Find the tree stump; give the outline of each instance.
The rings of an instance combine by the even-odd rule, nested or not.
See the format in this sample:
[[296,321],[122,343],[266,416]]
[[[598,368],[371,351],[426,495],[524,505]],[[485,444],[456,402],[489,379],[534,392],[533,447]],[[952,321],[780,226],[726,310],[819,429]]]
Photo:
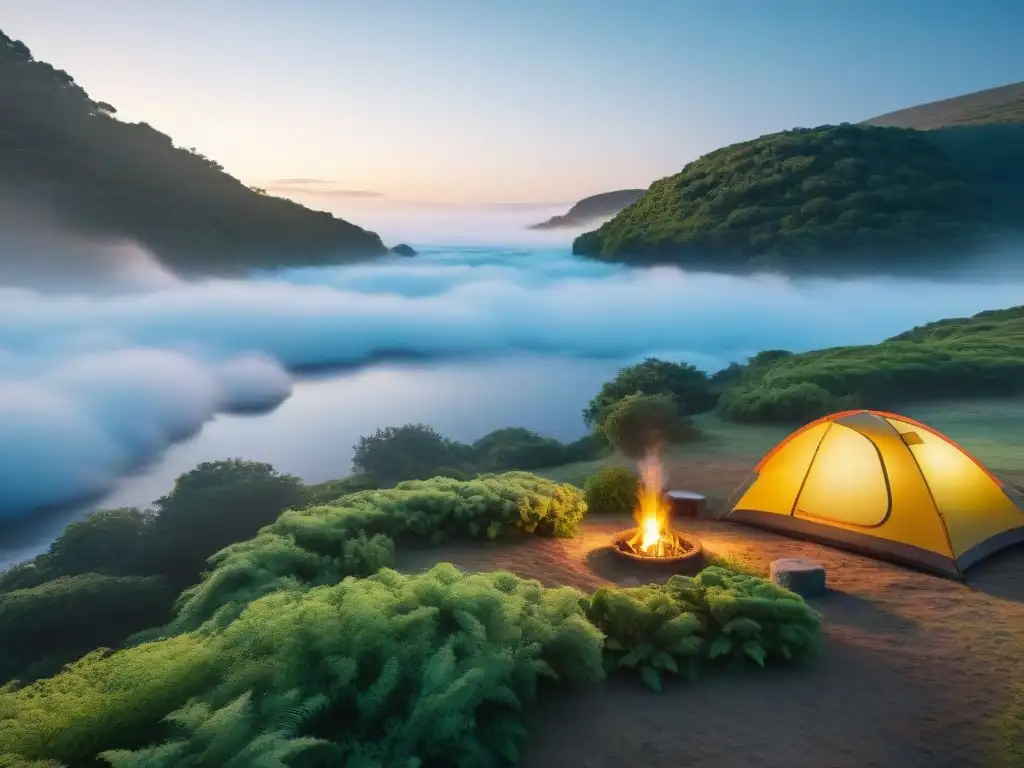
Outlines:
[[780,586],[804,597],[815,597],[823,595],[826,590],[826,573],[823,565],[807,558],[797,557],[793,558],[785,558],[773,561],[770,566],[770,576],[772,581]]

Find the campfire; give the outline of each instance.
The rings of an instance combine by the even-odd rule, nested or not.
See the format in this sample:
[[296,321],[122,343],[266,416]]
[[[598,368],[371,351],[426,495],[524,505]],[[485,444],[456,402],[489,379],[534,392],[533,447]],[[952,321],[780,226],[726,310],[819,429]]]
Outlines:
[[671,528],[670,521],[670,509],[664,498],[663,468],[658,453],[652,452],[639,464],[640,476],[640,486],[635,516],[637,527],[616,535],[613,540],[616,551],[635,559],[665,562],[688,558],[700,554],[701,548],[698,541]]

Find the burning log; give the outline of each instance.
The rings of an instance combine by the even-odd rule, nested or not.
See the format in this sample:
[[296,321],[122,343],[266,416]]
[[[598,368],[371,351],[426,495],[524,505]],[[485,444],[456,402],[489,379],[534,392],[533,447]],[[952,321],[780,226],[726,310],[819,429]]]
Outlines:
[[672,529],[670,525],[670,511],[663,494],[663,473],[660,458],[656,453],[650,453],[640,464],[640,486],[636,515],[637,527],[614,536],[613,542],[615,550],[633,559],[668,562],[691,558],[702,553],[699,541]]

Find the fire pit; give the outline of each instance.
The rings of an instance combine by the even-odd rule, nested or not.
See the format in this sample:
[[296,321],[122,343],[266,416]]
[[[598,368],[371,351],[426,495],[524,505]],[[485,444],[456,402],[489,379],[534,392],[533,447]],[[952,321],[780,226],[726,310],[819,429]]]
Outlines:
[[641,479],[636,517],[637,527],[620,532],[612,538],[613,552],[648,568],[663,570],[679,570],[701,562],[702,548],[698,539],[670,527],[670,509],[663,495],[662,470],[660,459],[653,453],[640,463]]

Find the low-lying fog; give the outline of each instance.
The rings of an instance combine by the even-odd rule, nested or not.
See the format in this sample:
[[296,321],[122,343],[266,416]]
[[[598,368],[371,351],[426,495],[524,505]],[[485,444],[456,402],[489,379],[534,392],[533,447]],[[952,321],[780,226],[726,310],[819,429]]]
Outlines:
[[[414,260],[395,257],[350,267],[284,270],[240,280],[178,281],[136,244],[79,244],[70,252],[57,238],[18,242],[38,265],[48,249],[53,262],[95,254],[116,273],[77,291],[19,280],[0,278],[0,345],[0,518],[16,518],[35,508],[108,491],[128,472],[159,457],[170,444],[196,433],[218,413],[272,408],[290,396],[294,369],[364,364],[384,356],[407,355],[430,361],[515,359],[519,355],[626,362],[652,354],[691,362],[711,371],[765,348],[811,349],[824,346],[874,342],[926,321],[1024,303],[1024,284],[1017,282],[938,282],[897,279],[792,281],[773,276],[743,277],[684,273],[671,267],[633,270],[573,258],[566,245],[422,247]],[[372,393],[373,403],[338,400],[330,408],[376,415],[362,430],[408,420],[386,388]],[[515,386],[501,397],[534,399],[539,414],[546,392],[573,385],[570,374],[534,367],[544,387]],[[429,393],[434,411],[466,409],[465,391],[446,397],[443,389]],[[395,396],[405,402],[416,393],[399,387]],[[581,404],[593,393],[580,391],[570,399]],[[2,263],[13,263],[9,238]],[[225,455],[246,455],[241,444]]]

